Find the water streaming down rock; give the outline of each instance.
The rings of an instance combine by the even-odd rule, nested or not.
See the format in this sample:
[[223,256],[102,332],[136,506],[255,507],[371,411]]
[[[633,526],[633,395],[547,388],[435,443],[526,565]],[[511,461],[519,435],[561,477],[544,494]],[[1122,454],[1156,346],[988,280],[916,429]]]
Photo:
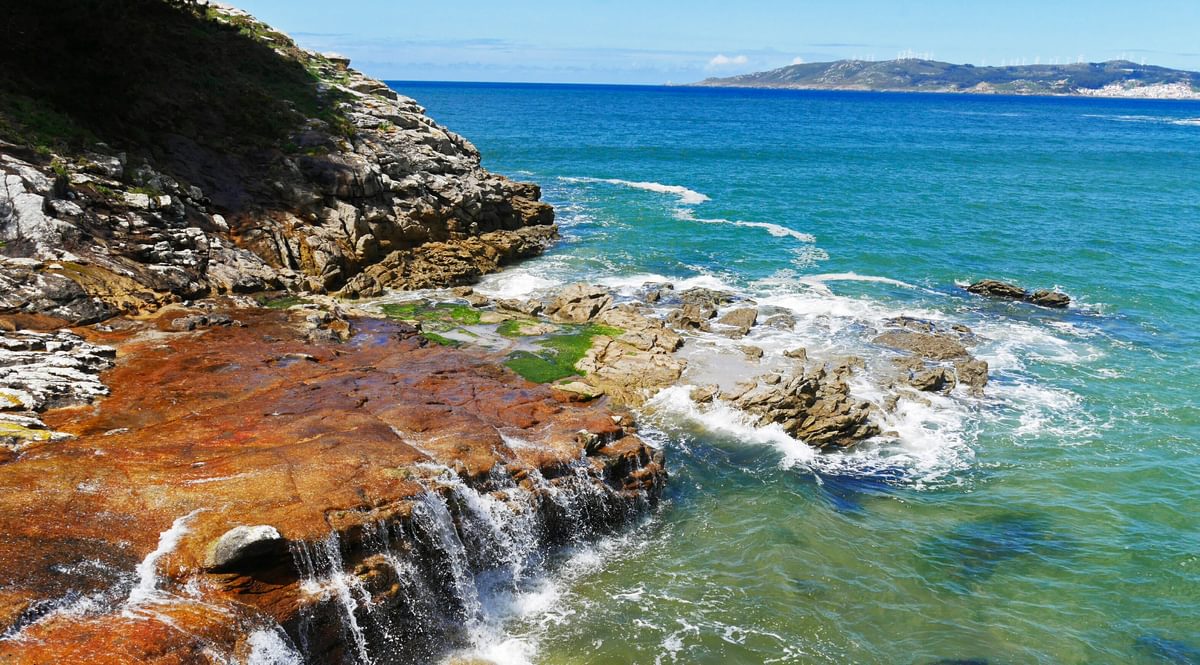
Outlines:
[[472,486],[447,467],[426,463],[418,468],[426,492],[413,501],[403,519],[374,521],[351,533],[332,531],[323,541],[290,543],[306,600],[296,630],[299,646],[307,662],[393,663],[430,661],[451,648],[468,648],[486,643],[506,618],[513,598],[545,572],[556,550],[565,545],[584,543],[621,527],[651,508],[657,500],[657,489],[632,492],[616,489],[601,479],[585,457],[547,477],[534,469],[519,481],[497,467],[479,487]]

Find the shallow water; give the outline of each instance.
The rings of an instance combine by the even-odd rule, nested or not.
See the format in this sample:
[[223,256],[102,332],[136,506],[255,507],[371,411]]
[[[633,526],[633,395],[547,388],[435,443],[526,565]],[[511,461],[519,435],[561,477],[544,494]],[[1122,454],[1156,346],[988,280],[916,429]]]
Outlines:
[[[481,290],[510,298],[582,278],[627,290],[658,279],[725,288],[793,313],[799,322],[792,332],[758,330],[744,341],[764,347],[768,364],[788,348],[806,345],[811,355],[882,354],[869,343],[883,318],[903,314],[966,323],[981,337],[973,352],[991,364],[991,381],[982,400],[958,394],[907,407],[886,426],[899,435],[848,454],[818,455],[772,428],[755,430],[728,412],[699,410],[683,389],[667,391],[646,410],[647,435],[666,448],[672,479],[663,511],[627,537],[568,555],[555,576],[539,581],[507,605],[488,656],[504,663],[915,663],[960,662],[1017,663],[1195,662],[1200,651],[1200,146],[1200,103],[1114,100],[562,86],[394,83],[440,121],[473,140],[495,171],[538,182],[557,211],[565,240],[547,255],[485,280]],[[1037,288],[1057,286],[1075,298],[1071,310],[1055,311],[970,297],[955,286],[987,276]],[[717,338],[692,343],[727,350]]]

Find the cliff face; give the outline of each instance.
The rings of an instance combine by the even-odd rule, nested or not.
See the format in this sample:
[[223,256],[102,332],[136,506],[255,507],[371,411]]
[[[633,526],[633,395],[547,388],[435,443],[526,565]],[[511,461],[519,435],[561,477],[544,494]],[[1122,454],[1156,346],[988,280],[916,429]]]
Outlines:
[[[483,169],[475,146],[429,119],[418,104],[349,68],[347,61],[307,52],[239,10],[179,8],[157,0],[106,0],[95,3],[50,2],[16,9],[0,52],[9,63],[0,79],[0,312],[45,315],[77,324],[150,309],[170,302],[214,294],[284,289],[372,296],[385,288],[413,288],[469,282],[507,262],[541,252],[556,236],[552,208],[540,202],[537,185],[514,182]],[[71,35],[89,35],[80,44]]]

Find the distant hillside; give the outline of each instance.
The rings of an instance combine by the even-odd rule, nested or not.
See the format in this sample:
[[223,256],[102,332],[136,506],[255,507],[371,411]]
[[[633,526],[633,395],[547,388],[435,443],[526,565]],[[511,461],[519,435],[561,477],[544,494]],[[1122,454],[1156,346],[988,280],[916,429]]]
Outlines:
[[724,78],[711,78],[691,85],[720,87],[939,92],[1067,95],[1200,99],[1200,73],[1172,69],[1120,60],[1097,63],[987,67],[918,59],[903,59],[887,61],[842,60],[833,62],[797,64],[768,71]]

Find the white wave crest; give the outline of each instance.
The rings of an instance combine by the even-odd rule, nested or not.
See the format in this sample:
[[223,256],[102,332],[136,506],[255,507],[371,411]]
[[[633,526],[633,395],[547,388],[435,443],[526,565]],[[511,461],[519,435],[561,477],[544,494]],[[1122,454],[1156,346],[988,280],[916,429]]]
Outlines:
[[695,216],[691,210],[682,208],[673,213],[677,220],[716,225],[728,225],[749,228],[756,228],[765,230],[773,236],[778,237],[789,237],[804,243],[812,243],[816,240],[813,235],[788,228],[778,224],[764,222],[733,220],[718,218],[702,218]]
[[609,184],[676,196],[680,203],[687,205],[697,205],[710,200],[708,196],[683,186],[666,184],[655,182],[637,181],[609,178],[577,177],[560,176],[558,180],[569,183],[600,183]]

